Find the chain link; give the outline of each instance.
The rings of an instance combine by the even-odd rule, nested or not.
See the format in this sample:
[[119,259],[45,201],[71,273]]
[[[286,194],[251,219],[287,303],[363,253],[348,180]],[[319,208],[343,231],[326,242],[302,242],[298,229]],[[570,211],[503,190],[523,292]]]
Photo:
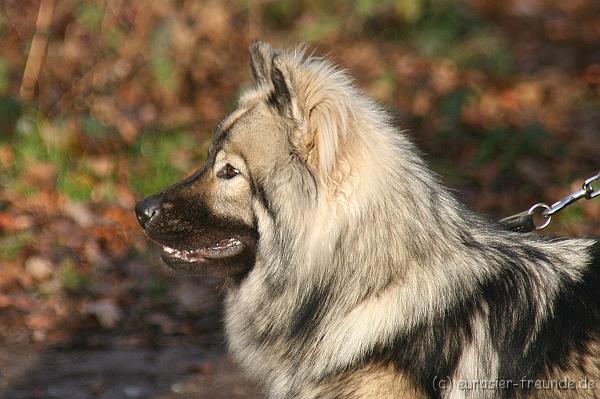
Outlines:
[[599,195],[600,195],[600,187],[595,189],[593,186],[593,182],[598,181],[600,181],[600,171],[598,174],[589,178],[584,182],[583,187],[583,188],[586,192],[586,199],[591,199]]

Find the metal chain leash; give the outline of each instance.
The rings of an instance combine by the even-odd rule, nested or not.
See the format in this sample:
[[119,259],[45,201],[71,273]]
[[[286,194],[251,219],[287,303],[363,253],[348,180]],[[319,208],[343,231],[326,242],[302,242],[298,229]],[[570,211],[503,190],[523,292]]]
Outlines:
[[[544,203],[537,203],[524,212],[500,220],[500,223],[509,229],[519,232],[529,232],[535,230],[540,230],[548,226],[552,220],[552,216],[577,201],[583,198],[588,200],[600,195],[600,187],[594,187],[594,183],[600,180],[600,171],[599,173],[585,180],[581,189],[568,195],[550,206]],[[545,219],[544,223],[538,226],[535,226],[534,217],[537,212]]]

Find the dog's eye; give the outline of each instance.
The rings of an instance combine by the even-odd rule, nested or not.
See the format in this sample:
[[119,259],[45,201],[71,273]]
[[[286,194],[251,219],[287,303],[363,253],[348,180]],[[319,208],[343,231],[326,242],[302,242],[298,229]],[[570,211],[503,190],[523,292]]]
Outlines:
[[226,179],[230,179],[240,174],[240,171],[228,163],[217,173],[217,177]]

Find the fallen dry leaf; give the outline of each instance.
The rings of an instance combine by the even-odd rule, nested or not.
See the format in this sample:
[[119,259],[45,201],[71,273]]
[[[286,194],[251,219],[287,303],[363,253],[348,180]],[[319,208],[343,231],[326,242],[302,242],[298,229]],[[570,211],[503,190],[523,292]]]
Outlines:
[[36,255],[28,258],[25,262],[25,269],[35,280],[42,281],[48,279],[52,275],[53,269],[52,262],[48,259],[42,256]]
[[102,299],[85,305],[84,308],[85,313],[93,315],[98,321],[103,328],[110,329],[115,327],[121,318],[121,311],[112,299]]

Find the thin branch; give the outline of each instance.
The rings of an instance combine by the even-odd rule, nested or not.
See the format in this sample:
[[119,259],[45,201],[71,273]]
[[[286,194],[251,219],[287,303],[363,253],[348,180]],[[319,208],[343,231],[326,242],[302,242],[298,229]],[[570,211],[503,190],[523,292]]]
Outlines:
[[50,26],[55,5],[55,0],[41,0],[38,12],[35,31],[29,51],[19,92],[20,98],[25,101],[30,101],[33,96],[46,51],[48,39],[48,31]]

